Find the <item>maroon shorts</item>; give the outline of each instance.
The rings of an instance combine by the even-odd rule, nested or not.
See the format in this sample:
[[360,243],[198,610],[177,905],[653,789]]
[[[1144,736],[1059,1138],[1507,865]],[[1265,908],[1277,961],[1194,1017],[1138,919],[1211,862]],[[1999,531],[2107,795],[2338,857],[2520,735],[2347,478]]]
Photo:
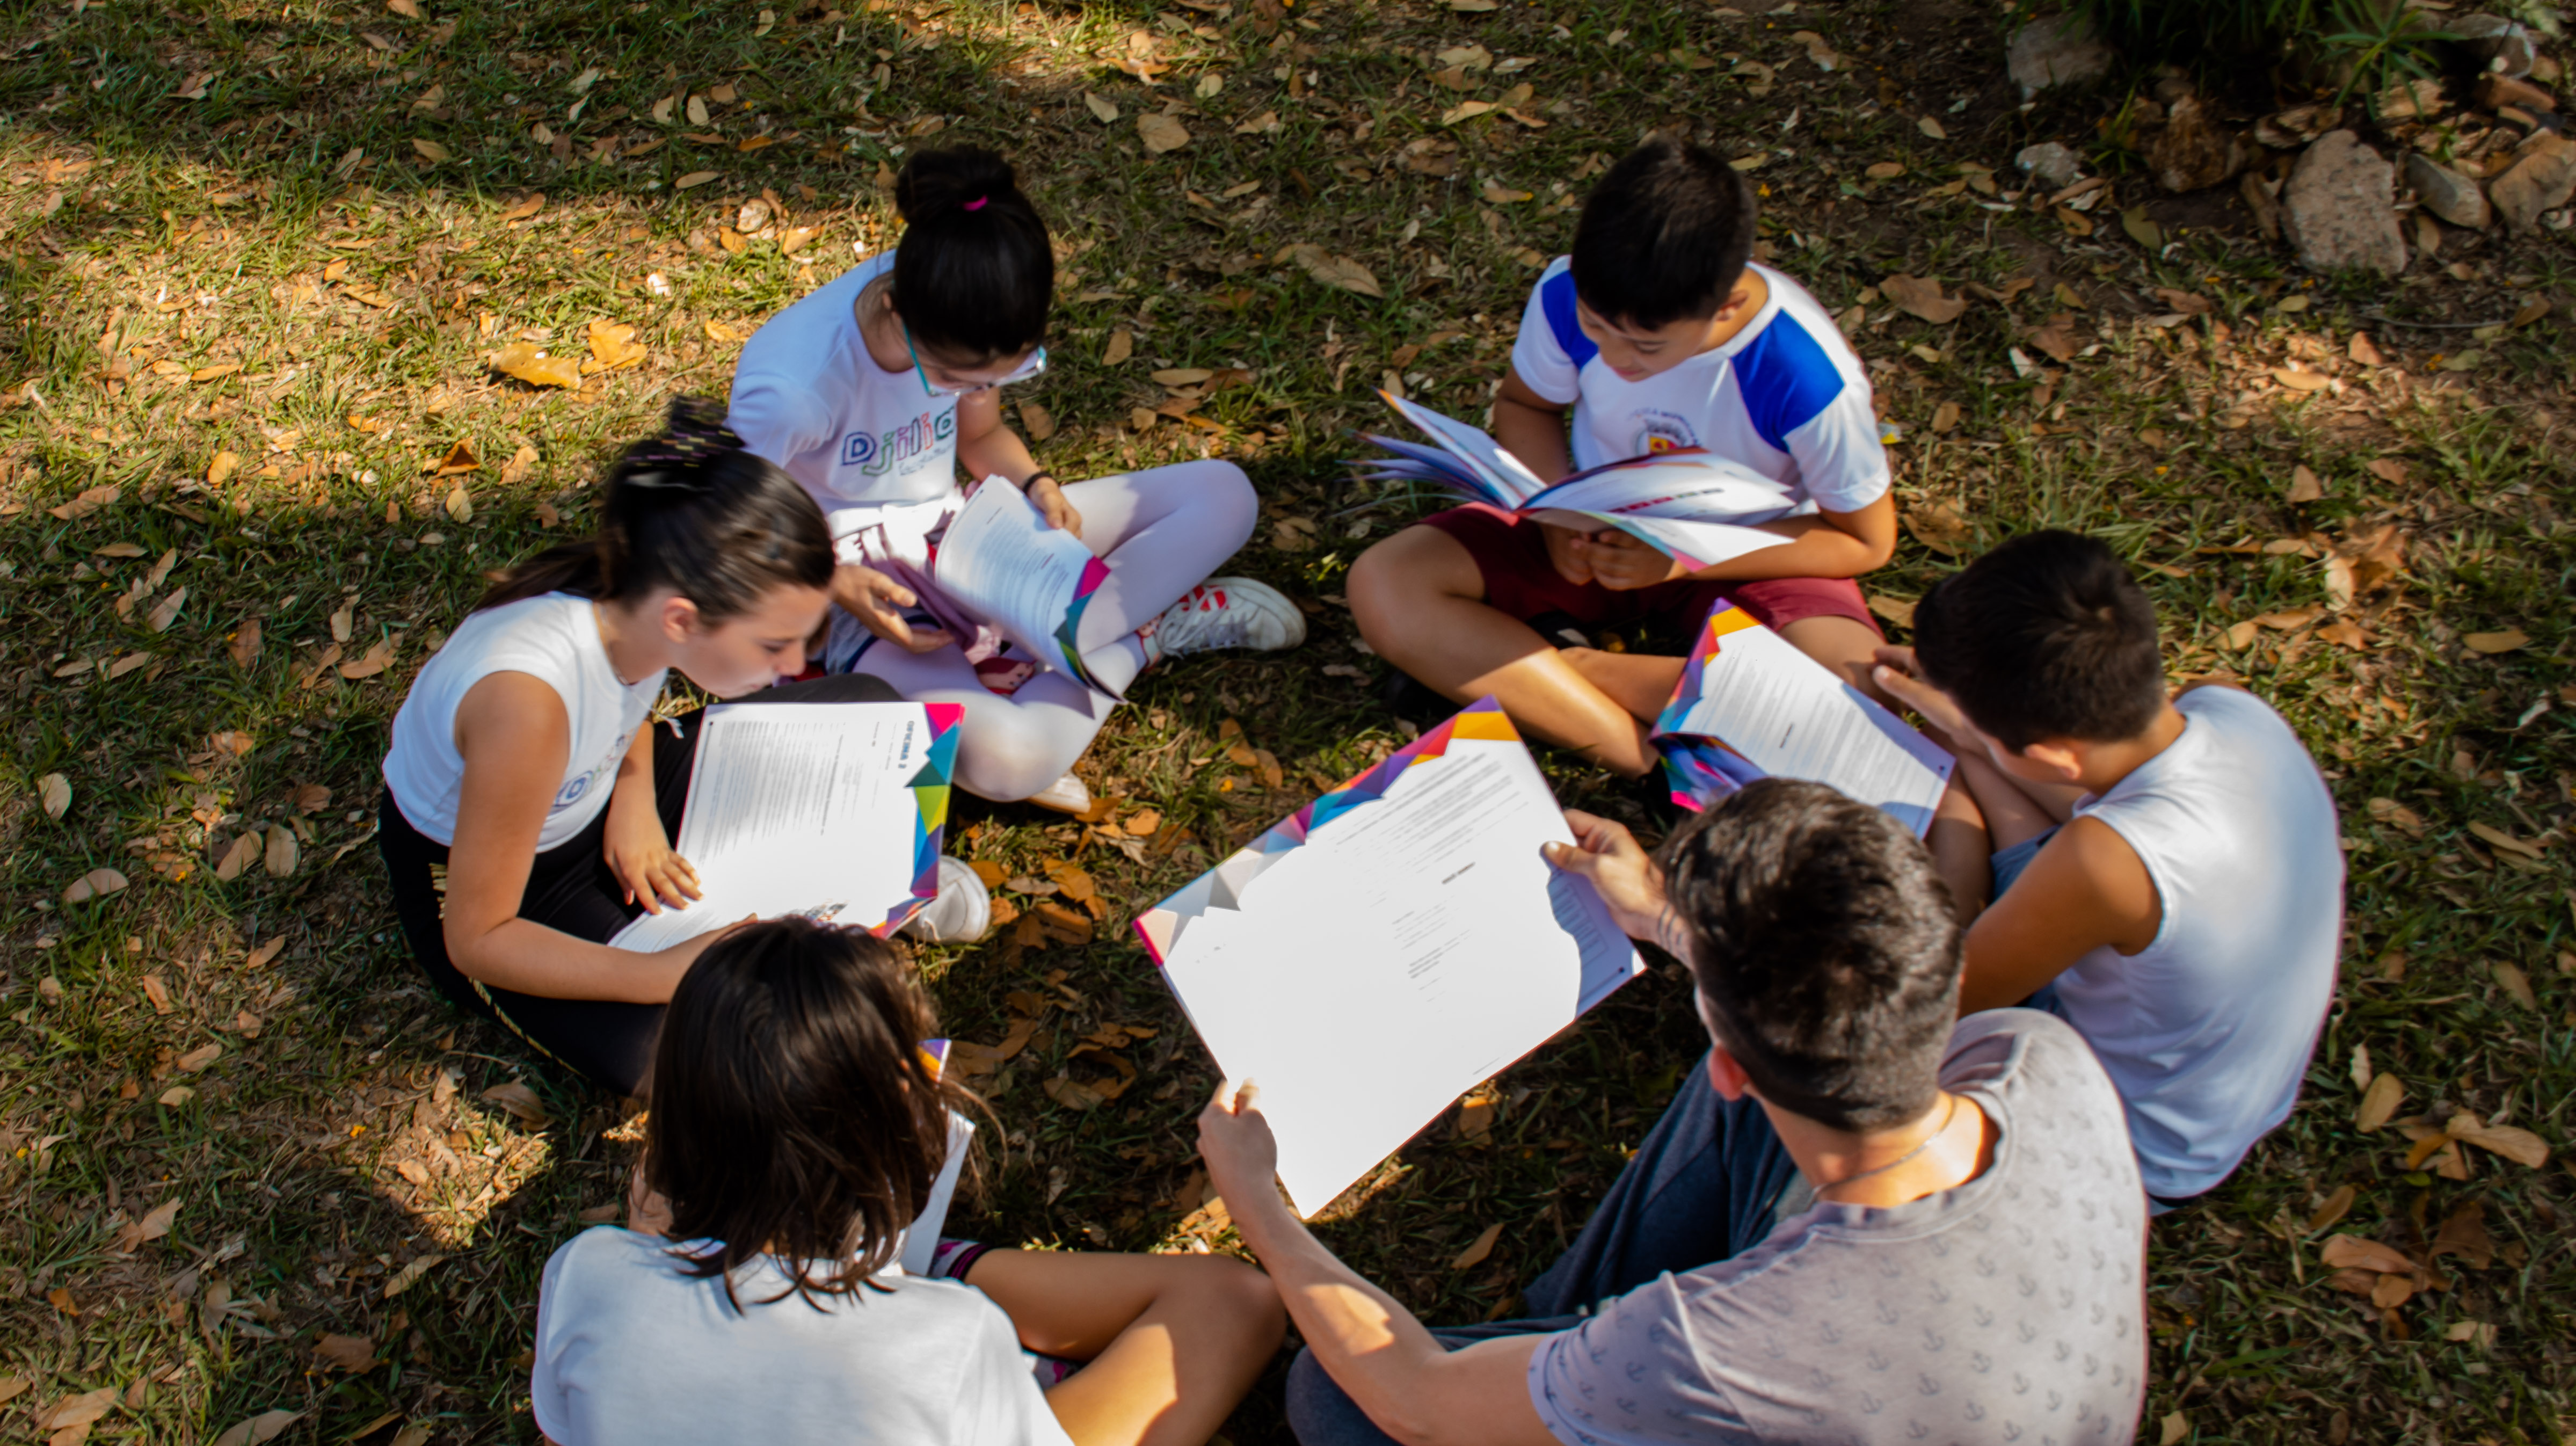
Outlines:
[[1564,613],[1588,627],[1666,625],[1692,630],[1720,600],[1730,601],[1775,631],[1803,619],[1822,616],[1847,617],[1885,636],[1867,608],[1857,582],[1847,578],[1792,578],[1729,582],[1683,580],[1624,590],[1564,580],[1547,554],[1540,523],[1512,517],[1480,504],[1439,512],[1422,520],[1464,546],[1480,570],[1488,606],[1524,622],[1549,613]]

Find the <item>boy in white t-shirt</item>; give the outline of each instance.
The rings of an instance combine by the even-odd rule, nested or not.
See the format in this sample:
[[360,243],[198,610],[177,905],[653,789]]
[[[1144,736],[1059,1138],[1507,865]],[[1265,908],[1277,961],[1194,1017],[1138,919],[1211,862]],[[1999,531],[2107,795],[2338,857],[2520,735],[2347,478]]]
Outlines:
[[1916,647],[1884,650],[1878,682],[1949,734],[1998,850],[1991,863],[1997,896],[1968,932],[1961,1013],[2031,1002],[2061,1015],[2085,1035],[2120,1090],[2144,1184],[2160,1212],[2215,1188],[2293,1107],[2337,980],[2345,873],[2334,801],[2290,725],[2249,691],[2208,684],[2166,697],[2153,604],[2108,546],[2065,531],[2039,531],[2011,539],[1928,593],[1915,612]]
[[1368,644],[1411,679],[1454,701],[1495,694],[1523,729],[1633,777],[1655,765],[1646,727],[1680,676],[1682,659],[1560,645],[1597,627],[1660,627],[1685,635],[1722,597],[1866,688],[1871,653],[1884,640],[1852,579],[1889,559],[1898,534],[1890,478],[1864,369],[1818,302],[1787,275],[1752,262],[1757,203],[1742,176],[1706,149],[1660,136],[1615,163],[1586,199],[1570,256],[1552,262],[1532,292],[1493,415],[1496,438],[1542,478],[1649,452],[1699,446],[1791,486],[1803,513],[1766,526],[1792,540],[1695,573],[1613,529],[1589,533],[1523,520],[1478,505],[1441,512],[1373,547],[1353,565],[1348,596]]

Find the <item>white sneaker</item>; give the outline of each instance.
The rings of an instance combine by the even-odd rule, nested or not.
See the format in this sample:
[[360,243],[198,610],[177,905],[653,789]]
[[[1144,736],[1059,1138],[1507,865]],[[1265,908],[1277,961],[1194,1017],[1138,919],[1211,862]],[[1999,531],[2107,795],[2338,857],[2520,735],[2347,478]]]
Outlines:
[[1302,643],[1307,633],[1303,613],[1288,597],[1264,583],[1241,577],[1216,577],[1196,586],[1141,633],[1151,658],[1177,657],[1226,647],[1277,652]]
[[1071,815],[1080,815],[1088,812],[1093,804],[1092,797],[1083,781],[1072,772],[1068,772],[1046,788],[1029,797],[1026,801],[1048,809]]
[[943,855],[938,860],[938,894],[903,926],[901,933],[928,943],[975,942],[989,930],[992,915],[990,892],[971,866],[956,858]]

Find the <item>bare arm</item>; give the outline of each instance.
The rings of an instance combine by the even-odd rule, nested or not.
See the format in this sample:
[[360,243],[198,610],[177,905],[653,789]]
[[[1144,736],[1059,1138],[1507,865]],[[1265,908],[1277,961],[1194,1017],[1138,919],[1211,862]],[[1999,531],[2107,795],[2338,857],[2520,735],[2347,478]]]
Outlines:
[[2135,955],[2153,942],[2162,924],[2161,902],[2151,876],[2127,843],[2109,826],[2089,817],[2073,820],[2045,845],[2012,887],[1982,913],[1968,931],[1960,1001],[1961,1015],[2016,1005],[2092,950],[2107,945],[2124,955]]
[[1759,525],[1761,530],[1790,538],[1786,544],[1761,549],[1696,572],[1640,540],[1615,529],[1571,534],[1569,548],[1594,580],[1614,589],[1632,589],[1688,578],[1719,582],[1799,577],[1847,578],[1859,576],[1885,563],[1894,554],[1897,526],[1894,498],[1886,496],[1852,513],[1821,512]]
[[1544,482],[1553,483],[1565,477],[1572,469],[1566,422],[1567,404],[1551,403],[1534,392],[1514,369],[1508,371],[1494,403],[1494,435],[1499,443]]
[[1081,536],[1081,518],[1051,475],[1029,486],[1041,470],[1022,438],[1002,421],[998,387],[960,396],[957,403],[957,457],[975,479],[998,475],[1025,489],[1044,513],[1049,525]]
[[1543,1335],[1504,1336],[1449,1352],[1403,1305],[1352,1271],[1311,1235],[1282,1200],[1275,1185],[1276,1147],[1252,1086],[1228,1081],[1201,1117],[1201,1152],[1244,1241],[1268,1272],[1298,1331],[1332,1379],[1375,1424],[1405,1446],[1554,1446],[1529,1397],[1525,1372]]
[[569,719],[553,688],[527,673],[503,672],[490,675],[470,688],[457,713],[454,735],[465,765],[443,911],[443,928],[450,959],[461,972],[488,985],[543,997],[662,1003],[712,934],[651,955],[586,942],[517,916],[549,804],[561,785],[570,746]]

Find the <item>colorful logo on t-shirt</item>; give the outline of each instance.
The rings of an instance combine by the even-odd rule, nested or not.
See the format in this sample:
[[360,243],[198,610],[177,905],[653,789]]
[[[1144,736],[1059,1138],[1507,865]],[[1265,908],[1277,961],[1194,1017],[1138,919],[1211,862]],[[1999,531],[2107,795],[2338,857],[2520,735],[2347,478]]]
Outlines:
[[879,435],[863,430],[846,435],[840,454],[840,465],[859,468],[866,476],[878,477],[952,440],[955,432],[954,408],[934,413],[924,413]]
[[1661,454],[1702,445],[1695,429],[1686,418],[1670,412],[1642,408],[1634,413],[1636,429],[1630,455]]
[[550,816],[572,808],[583,799],[603,775],[613,772],[622,762],[635,736],[629,731],[618,738],[612,748],[587,773],[565,780],[549,810]]

